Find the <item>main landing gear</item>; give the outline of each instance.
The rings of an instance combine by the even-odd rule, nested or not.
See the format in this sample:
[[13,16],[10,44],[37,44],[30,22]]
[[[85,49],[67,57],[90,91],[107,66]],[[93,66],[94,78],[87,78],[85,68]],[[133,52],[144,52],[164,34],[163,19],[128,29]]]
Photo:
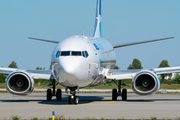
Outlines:
[[[61,101],[62,97],[62,93],[61,89],[57,89],[57,91],[55,94],[55,85],[56,87],[55,83],[55,79],[52,79],[50,84],[49,85],[49,86],[53,86],[53,91],[50,90],[52,89],[47,89],[47,101],[51,101],[53,96],[56,96],[57,101]],[[68,87],[69,90],[70,88],[70,92],[72,95],[68,97],[68,103],[71,104],[78,104],[79,103],[79,99],[78,96],[74,95],[76,94],[76,91],[75,90],[79,87]],[[67,93],[67,88],[66,91]]]
[[112,92],[112,100],[115,101],[116,101],[118,96],[121,96],[122,97],[122,101],[126,101],[127,99],[127,89],[122,89],[122,93],[121,90],[121,86],[125,86],[125,84],[121,84],[121,80],[118,81],[118,85],[113,79],[113,81],[118,87],[118,92],[117,89],[113,89]]
[[47,89],[47,101],[51,101],[53,96],[56,96],[57,101],[61,101],[62,97],[62,93],[61,89],[57,89],[57,91],[55,94],[55,85],[56,87],[55,83],[55,79],[53,79],[52,81],[51,79],[51,84],[49,84],[53,86],[53,91],[50,90],[52,89]]

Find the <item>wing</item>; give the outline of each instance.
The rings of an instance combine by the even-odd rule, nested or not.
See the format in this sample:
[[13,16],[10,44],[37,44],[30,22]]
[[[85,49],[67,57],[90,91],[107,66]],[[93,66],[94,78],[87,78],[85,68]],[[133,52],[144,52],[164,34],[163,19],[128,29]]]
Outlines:
[[47,42],[54,43],[58,44],[59,42],[60,41],[48,40],[36,38],[28,37],[28,39],[30,39],[42,41]]
[[141,70],[140,69],[136,70],[121,70],[111,69],[109,70],[109,74],[107,75],[106,76],[107,79],[113,79],[120,80],[129,79],[133,79],[134,76],[140,72],[147,71],[155,73],[157,75],[169,73],[180,73],[180,67],[167,67],[165,68],[161,68],[149,69],[143,70],[145,69]]
[[0,67],[0,73],[2,73],[6,75],[6,76],[12,73],[12,72],[19,71],[27,72],[33,79],[40,79],[49,80],[51,75],[51,70],[24,70],[12,68],[4,68]]
[[128,43],[118,44],[113,44],[113,48],[117,48],[122,47],[134,45],[145,43],[153,42],[158,41],[170,39],[173,39],[175,37],[167,37],[169,38],[164,38],[151,40],[141,41]]
[[118,80],[131,79],[134,77],[132,76],[136,76],[134,75],[140,71],[142,70],[124,70],[110,69],[109,72],[110,73],[106,75],[107,80],[108,79],[113,79],[111,80],[115,79]]
[[39,79],[50,80],[51,72],[53,71],[49,70],[26,70],[26,72],[27,72],[31,75],[33,79]]

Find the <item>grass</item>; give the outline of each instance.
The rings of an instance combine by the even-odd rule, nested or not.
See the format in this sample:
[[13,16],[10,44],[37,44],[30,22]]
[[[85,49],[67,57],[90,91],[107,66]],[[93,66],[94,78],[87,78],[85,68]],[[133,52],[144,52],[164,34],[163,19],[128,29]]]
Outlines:
[[160,90],[161,89],[176,89],[174,90],[179,89],[180,89],[180,84],[161,84]]
[[21,117],[20,117],[16,115],[12,115],[9,117],[13,120],[20,120]]
[[[84,118],[74,119],[68,118],[70,119],[65,118],[64,115],[57,115],[59,116],[55,116],[54,120],[180,120],[180,118],[172,119],[164,119],[166,118],[162,119],[158,119],[155,117],[150,117],[150,119],[127,119],[123,118],[115,119],[107,119],[103,118],[99,119],[93,118]],[[22,119],[20,119],[22,118],[16,115],[11,115],[10,118],[12,118],[8,120],[24,120]],[[39,119],[36,117],[34,117],[29,120],[52,120],[52,117],[50,117],[47,119]],[[26,120],[27,120],[29,119],[24,119]]]

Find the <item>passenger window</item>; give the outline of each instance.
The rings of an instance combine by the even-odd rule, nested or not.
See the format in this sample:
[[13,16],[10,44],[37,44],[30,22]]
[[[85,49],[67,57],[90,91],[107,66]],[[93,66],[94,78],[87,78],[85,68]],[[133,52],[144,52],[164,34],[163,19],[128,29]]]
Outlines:
[[72,56],[81,56],[81,51],[72,51]]
[[87,51],[85,51],[86,58],[89,56]]
[[60,55],[60,51],[57,51],[56,56],[57,59]]
[[61,56],[70,56],[70,51],[61,51]]

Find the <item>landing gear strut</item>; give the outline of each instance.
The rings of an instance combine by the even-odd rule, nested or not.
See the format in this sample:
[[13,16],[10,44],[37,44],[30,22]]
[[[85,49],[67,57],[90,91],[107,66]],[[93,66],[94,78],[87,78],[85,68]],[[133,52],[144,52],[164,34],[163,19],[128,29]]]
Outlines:
[[57,89],[57,91],[55,94],[55,87],[56,87],[55,83],[55,79],[52,79],[50,85],[49,83],[49,87],[51,84],[53,87],[52,86],[53,90],[52,92],[51,89],[47,89],[47,101],[51,101],[53,96],[56,96],[57,101],[61,101],[62,97],[62,93],[61,89]]
[[113,89],[112,92],[112,100],[115,101],[116,101],[118,96],[121,96],[122,97],[122,101],[126,101],[127,99],[127,89],[122,89],[122,93],[121,90],[121,86],[125,85],[126,84],[122,84],[120,79],[118,82],[118,85],[113,79],[113,81],[118,87],[118,92],[117,89]]
[[76,91],[74,91],[78,88],[76,87],[67,87],[70,89],[70,93],[73,95],[69,96],[68,101],[69,104],[74,104],[72,103],[77,104],[79,103],[79,99],[78,96],[74,95],[76,94]]

